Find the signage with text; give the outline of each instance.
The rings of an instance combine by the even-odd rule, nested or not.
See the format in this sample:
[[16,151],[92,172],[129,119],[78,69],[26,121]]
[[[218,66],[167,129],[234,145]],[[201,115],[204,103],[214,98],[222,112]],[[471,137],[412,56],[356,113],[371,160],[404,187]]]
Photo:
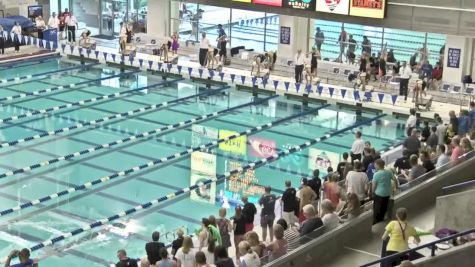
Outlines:
[[[240,136],[238,137],[219,144],[219,149],[229,152],[242,155],[245,155],[247,146],[246,143],[247,139],[246,136]],[[219,130],[219,137],[220,139],[228,137],[237,134],[237,132],[225,130]]]
[[340,155],[337,153],[322,150],[314,148],[310,148],[309,150],[308,161],[308,168],[311,170],[319,169],[320,173],[327,173],[327,168],[331,166],[335,169],[340,159]]
[[316,0],[316,11],[329,13],[347,15],[349,14],[349,4],[350,0]]
[[460,63],[461,49],[457,48],[448,48],[447,61],[447,67],[452,68],[458,68],[460,67]]
[[310,10],[315,10],[315,1],[317,0],[283,0],[283,6],[295,9]]
[[265,5],[281,7],[282,5],[282,1],[284,0],[252,0],[252,3],[256,4]]
[[372,18],[385,18],[386,0],[351,0],[350,5],[350,9],[349,14],[353,16],[356,16]]
[[291,29],[290,27],[282,26],[280,28],[280,44],[290,44],[291,33]]
[[[212,154],[197,151],[191,154],[191,170],[190,185],[195,185],[216,176],[217,156]],[[211,184],[199,186],[198,188],[190,192],[190,196],[191,200],[201,202],[205,202],[213,204],[215,203],[216,195],[216,183],[211,183]]]

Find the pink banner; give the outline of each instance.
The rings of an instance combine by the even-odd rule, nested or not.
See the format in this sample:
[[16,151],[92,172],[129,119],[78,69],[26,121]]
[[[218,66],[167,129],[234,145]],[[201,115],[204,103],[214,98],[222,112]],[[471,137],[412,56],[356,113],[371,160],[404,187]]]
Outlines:
[[276,153],[276,142],[272,140],[260,138],[261,137],[256,137],[252,136],[254,137],[249,137],[248,141],[249,141],[248,147],[250,155],[253,156],[261,158],[266,158]]
[[282,5],[282,0],[253,0],[252,2],[255,4],[267,5],[272,6],[276,6],[281,7]]

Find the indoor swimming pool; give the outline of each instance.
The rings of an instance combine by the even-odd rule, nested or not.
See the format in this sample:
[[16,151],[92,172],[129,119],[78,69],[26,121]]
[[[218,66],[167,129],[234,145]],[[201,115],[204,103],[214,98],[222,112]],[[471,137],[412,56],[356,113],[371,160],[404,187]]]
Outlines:
[[[149,241],[153,230],[162,233],[161,241],[168,244],[173,240],[176,229],[182,227],[187,234],[193,234],[200,225],[201,218],[216,215],[220,207],[228,207],[228,215],[232,217],[234,207],[245,194],[254,202],[262,194],[264,186],[271,186],[277,195],[281,195],[286,179],[298,186],[302,177],[310,176],[313,169],[318,168],[325,175],[328,166],[336,167],[343,152],[349,151],[356,131],[362,131],[363,139],[379,150],[386,150],[404,137],[403,121],[388,115],[366,112],[356,115],[355,111],[316,103],[303,104],[277,95],[258,95],[217,84],[210,86],[182,78],[163,77],[149,72],[134,70],[120,70],[109,66],[51,57],[46,59],[5,66],[0,70],[0,98],[2,102],[0,121],[0,255],[7,255],[10,250],[25,247],[34,248],[32,255],[40,260],[40,266],[108,266],[116,260],[116,249],[125,248],[131,257],[143,257],[145,243]],[[218,177],[255,161],[268,158],[278,153],[326,135],[326,140],[258,167],[182,194],[173,193],[214,177]],[[153,201],[125,217],[122,212]],[[110,218],[111,224],[99,226],[104,218]]]

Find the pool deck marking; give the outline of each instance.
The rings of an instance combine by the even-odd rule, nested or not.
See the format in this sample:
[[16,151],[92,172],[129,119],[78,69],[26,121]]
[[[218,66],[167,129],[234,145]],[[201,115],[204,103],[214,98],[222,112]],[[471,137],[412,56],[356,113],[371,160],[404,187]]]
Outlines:
[[[337,132],[331,134],[327,134],[317,138],[308,141],[300,145],[298,145],[269,157],[263,159],[257,160],[252,163],[225,173],[216,177],[212,178],[200,183],[166,195],[135,207],[121,212],[119,213],[74,230],[68,233],[49,239],[37,244],[30,248],[32,252],[51,245],[71,237],[104,225],[110,222],[137,212],[154,206],[169,199],[173,199],[177,196],[185,193],[210,183],[225,179],[232,175],[244,172],[249,169],[254,169],[273,161],[278,160],[280,157],[294,153],[319,142],[327,139],[337,134]],[[361,125],[367,124],[387,115],[383,114],[373,118],[339,130],[338,133],[344,132],[352,129]]]
[[24,118],[30,117],[41,114],[46,114],[52,112],[77,106],[81,106],[85,104],[107,99],[119,97],[123,95],[146,90],[155,87],[165,85],[169,83],[178,81],[183,79],[178,79],[169,81],[165,81],[139,88],[123,91],[101,96],[88,99],[82,100],[75,102],[61,105],[47,108],[25,113],[23,114],[0,119],[0,124],[7,122],[15,121]]
[[[2,143],[0,144],[0,148],[15,146],[16,144],[28,142],[48,136],[56,135],[60,133],[67,132],[71,130],[82,128],[88,126],[102,123],[111,120],[119,118],[126,118],[132,115],[143,113],[148,111],[152,111],[175,103],[200,96],[211,95],[215,94],[221,91],[230,88],[228,87],[223,87],[221,88],[215,89],[211,92],[207,91],[197,94],[175,99],[157,104],[150,105],[132,110],[108,116],[98,119],[82,123],[79,123],[71,126],[45,132],[13,141]],[[111,113],[110,111],[107,112]]]
[[[29,96],[36,96],[47,93],[51,93],[52,92],[75,88],[76,86],[87,85],[90,83],[92,83],[105,80],[123,76],[123,75],[127,75],[132,74],[137,72],[138,71],[134,71],[132,72],[122,73],[96,79],[89,79],[86,81],[84,81],[67,85],[62,86],[64,85],[44,89],[31,92],[26,92],[15,95],[0,98],[0,101],[8,101],[25,98]],[[7,85],[10,86],[12,85]]]
[[[238,138],[239,136],[252,134],[275,126],[286,121],[315,112],[321,109],[330,106],[328,105],[324,105],[318,108],[311,109],[302,113],[283,118],[260,126],[257,126],[247,130],[228,137],[222,138],[204,145],[196,146],[190,149],[186,150],[167,156],[121,171],[115,173],[83,184],[79,186],[69,188],[62,191],[21,204],[12,208],[0,211],[0,216],[4,216],[11,213],[24,209],[32,207],[40,203],[46,202],[69,194],[78,191],[88,189],[99,184],[104,183],[117,178],[161,164],[165,162],[178,159],[190,155],[194,152],[214,147],[221,143]],[[72,156],[66,159],[72,158],[75,154],[69,154]],[[29,169],[26,170],[22,169],[17,170],[24,170],[21,172],[29,171]],[[205,119],[207,115],[203,115],[203,119]],[[48,165],[47,162],[41,166]],[[38,166],[42,164],[34,164]],[[79,156],[78,152],[75,153]],[[191,119],[192,122],[195,119]]]
[[[99,65],[99,63],[90,63],[92,64],[84,65],[80,65],[63,69],[56,70],[33,74],[4,79],[0,79],[0,85],[7,85],[7,86],[11,85],[10,82],[18,83],[28,81],[34,79],[32,78],[37,78],[44,79],[53,76],[57,75],[64,72],[69,72],[74,73],[72,72],[81,69],[88,68],[92,66]],[[4,101],[3,97],[0,101]]]
[[105,148],[109,148],[117,145],[141,139],[146,137],[164,132],[189,126],[196,123],[220,116],[229,112],[235,110],[252,105],[262,103],[278,96],[272,96],[267,98],[258,100],[254,102],[250,102],[229,108],[229,109],[222,110],[197,117],[173,124],[168,125],[148,131],[133,135],[118,140],[84,149],[80,151],[61,156],[53,159],[47,160],[21,168],[17,168],[4,173],[0,173],[0,179],[27,171],[53,164],[66,160],[71,159],[90,153],[98,151]]

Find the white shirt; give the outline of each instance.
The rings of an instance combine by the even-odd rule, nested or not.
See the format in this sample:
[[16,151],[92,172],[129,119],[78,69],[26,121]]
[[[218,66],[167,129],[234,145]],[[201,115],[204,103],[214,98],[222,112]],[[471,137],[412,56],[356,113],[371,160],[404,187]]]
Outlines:
[[436,134],[438,137],[438,144],[443,144],[445,143],[445,139],[447,128],[447,126],[443,124],[439,124],[436,128]]
[[410,78],[412,75],[412,71],[410,67],[406,65],[405,69],[404,67],[402,67],[400,68],[399,75],[400,75],[402,79],[410,79]]
[[417,121],[417,117],[414,115],[410,115],[406,122],[405,127],[408,128],[414,128],[416,125]]
[[360,138],[356,138],[352,145],[351,152],[354,154],[362,154],[364,149],[364,141]]
[[208,247],[203,247],[201,251],[205,254],[206,259],[206,263],[210,265],[214,264],[214,253],[209,252],[207,248]]
[[253,251],[252,253],[247,253],[240,258],[241,262],[241,265],[239,266],[254,267],[259,267],[261,266],[260,261],[260,259],[256,252]]
[[183,253],[182,248],[179,248],[175,256],[180,262],[182,267],[194,267],[195,265],[195,255],[197,251],[196,249],[192,248],[190,250],[187,254]]
[[294,65],[304,65],[305,61],[305,55],[302,53],[297,53],[294,58]]
[[73,15],[69,15],[71,16],[66,17],[65,22],[67,26],[72,26],[70,27],[75,26],[73,27],[77,26],[77,22],[78,24],[76,17]]
[[45,22],[42,18],[41,20],[35,20],[36,27],[39,28],[45,28],[46,26]]
[[12,28],[11,32],[18,35],[21,35],[22,31],[21,26],[19,25],[14,25]]
[[210,45],[210,43],[208,39],[208,38],[205,37],[201,39],[200,45],[200,49],[204,49],[208,50]]
[[325,226],[325,230],[331,230],[337,227],[339,223],[339,218],[335,213],[331,213],[329,214],[325,214],[322,218],[323,225]]
[[357,198],[361,201],[365,199],[367,190],[367,186],[369,183],[368,177],[367,177],[366,173],[363,172],[349,171],[346,177],[347,185],[347,193],[354,193],[359,197]]
[[48,27],[51,28],[58,28],[59,24],[59,19],[56,17],[50,17],[48,21]]

